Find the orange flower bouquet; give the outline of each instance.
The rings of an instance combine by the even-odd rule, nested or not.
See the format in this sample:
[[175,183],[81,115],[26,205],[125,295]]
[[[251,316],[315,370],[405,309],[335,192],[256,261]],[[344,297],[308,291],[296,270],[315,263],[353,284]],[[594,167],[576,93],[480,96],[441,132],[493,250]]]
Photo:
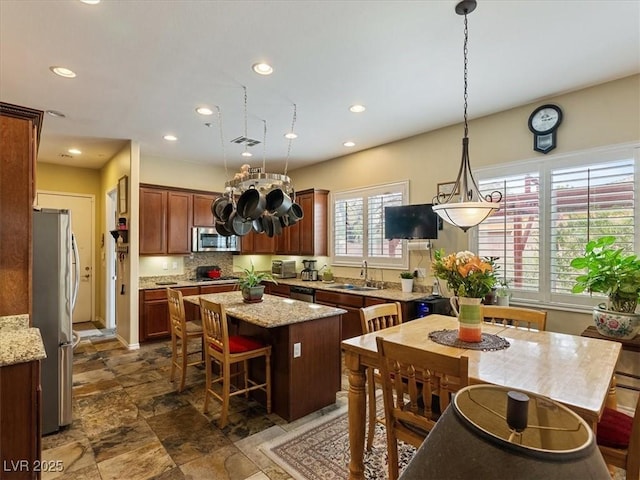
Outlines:
[[445,280],[449,289],[455,295],[462,297],[482,298],[490,293],[496,282],[495,271],[492,258],[482,258],[469,251],[463,251],[446,255],[443,249],[435,250],[435,259],[432,265],[432,270],[435,277]]

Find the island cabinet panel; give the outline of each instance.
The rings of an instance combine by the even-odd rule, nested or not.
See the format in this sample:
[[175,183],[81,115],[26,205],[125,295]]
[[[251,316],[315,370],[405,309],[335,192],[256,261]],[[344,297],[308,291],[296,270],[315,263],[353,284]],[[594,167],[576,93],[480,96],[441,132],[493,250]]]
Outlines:
[[316,290],[315,299],[315,303],[341,308],[348,311],[342,315],[341,328],[341,338],[342,340],[356,336],[362,335],[360,316],[360,310],[364,305],[364,297],[357,295],[353,295],[341,293],[337,293],[320,290]]
[[192,193],[167,191],[167,254],[189,254],[191,251],[191,236],[193,201]]
[[167,254],[167,248],[166,225],[167,217],[167,195],[166,191],[153,188],[140,188],[140,255]]
[[211,208],[213,202],[220,194],[214,194],[208,195],[204,194],[193,194],[193,226],[200,226],[211,227],[215,226],[215,220]]
[[[171,333],[166,289],[141,290],[139,297],[139,338],[140,342],[159,339],[163,339],[170,337]],[[199,287],[181,287],[175,289],[182,292],[184,296],[189,295],[197,295],[199,292]],[[188,312],[185,311],[188,319]]]
[[0,465],[1,471],[0,478],[10,480],[35,479],[41,478],[40,469],[36,470],[40,461],[41,443],[40,417],[41,401],[40,374],[40,361],[32,361],[8,366],[0,367],[0,391],[2,395],[0,402]]
[[[271,369],[272,373],[272,408],[273,412],[290,422],[336,402],[336,394],[341,387],[340,316],[333,316],[324,318],[297,323],[275,328],[265,329],[246,322],[238,321],[239,334],[258,336],[272,345]],[[264,362],[253,362],[253,366],[260,371],[252,372],[259,379],[264,377]],[[298,358],[293,357],[295,343],[300,343],[301,354]],[[255,396],[261,403],[265,401],[264,392],[256,391]]]

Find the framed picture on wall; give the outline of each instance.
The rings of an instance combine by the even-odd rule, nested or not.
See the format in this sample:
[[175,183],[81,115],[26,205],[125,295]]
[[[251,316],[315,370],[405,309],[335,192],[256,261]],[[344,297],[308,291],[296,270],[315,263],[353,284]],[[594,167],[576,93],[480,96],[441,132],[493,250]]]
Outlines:
[[437,185],[437,193],[439,198],[446,198],[453,193],[459,196],[459,188],[454,193],[453,191],[456,186],[456,182],[454,180],[453,182],[439,183]]
[[125,175],[118,180],[118,214],[126,214],[128,209],[127,210],[128,200],[128,177]]

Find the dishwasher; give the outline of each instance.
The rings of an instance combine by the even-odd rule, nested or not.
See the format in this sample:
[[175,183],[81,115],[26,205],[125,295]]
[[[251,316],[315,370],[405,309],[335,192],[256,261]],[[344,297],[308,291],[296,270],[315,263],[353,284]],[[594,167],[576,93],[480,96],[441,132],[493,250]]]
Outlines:
[[314,303],[315,299],[315,290],[311,288],[305,287],[292,286],[290,289],[290,298],[307,302]]

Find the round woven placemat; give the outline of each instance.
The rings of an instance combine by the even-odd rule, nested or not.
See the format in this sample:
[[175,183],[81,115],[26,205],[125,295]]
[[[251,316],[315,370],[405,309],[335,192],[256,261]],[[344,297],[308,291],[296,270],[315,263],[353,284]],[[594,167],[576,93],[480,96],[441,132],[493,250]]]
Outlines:
[[466,342],[458,339],[458,330],[440,330],[429,333],[429,338],[435,342],[444,345],[473,350],[492,351],[500,350],[508,348],[510,344],[507,340],[494,334],[481,333],[481,342]]

